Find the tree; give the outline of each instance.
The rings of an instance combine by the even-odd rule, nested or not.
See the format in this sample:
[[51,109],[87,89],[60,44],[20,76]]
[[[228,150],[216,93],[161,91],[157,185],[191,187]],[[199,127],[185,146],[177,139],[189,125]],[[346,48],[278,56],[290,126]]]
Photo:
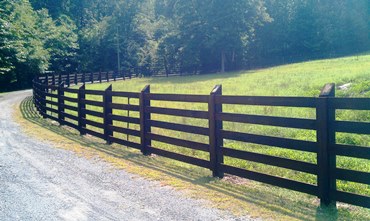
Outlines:
[[[65,72],[71,72],[76,71],[78,62],[77,59],[77,52],[79,48],[77,31],[77,27],[74,23],[68,16],[62,15],[56,21],[55,28],[48,33],[50,37],[46,39],[45,46],[47,48],[49,48],[51,56],[49,69],[54,71]],[[52,35],[49,34],[52,33]]]
[[2,86],[24,88],[31,84],[34,74],[41,73],[52,68],[56,71],[63,71],[73,63],[75,49],[78,48],[77,43],[77,39],[72,21],[66,17],[61,17],[56,24],[51,18],[46,10],[35,11],[28,0],[22,0],[18,1],[7,1],[1,3],[3,12],[0,20],[2,28],[1,32],[0,53],[0,69],[4,75],[1,80]]
[[157,74],[188,73],[194,74],[219,72],[319,58],[329,57],[362,52],[370,49],[370,43],[368,29],[368,0],[345,0],[341,1],[317,0],[192,0],[185,1],[171,0],[18,0],[16,1],[0,1],[0,76],[2,84],[12,83],[30,82],[34,73],[40,73],[46,70],[60,72],[112,70],[122,69],[126,74],[149,75]]

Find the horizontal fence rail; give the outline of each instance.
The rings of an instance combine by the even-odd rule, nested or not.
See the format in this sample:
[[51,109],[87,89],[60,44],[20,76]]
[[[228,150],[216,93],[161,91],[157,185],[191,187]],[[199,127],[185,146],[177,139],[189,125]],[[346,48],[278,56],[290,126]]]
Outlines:
[[[370,110],[370,98],[335,98],[335,85],[329,84],[324,87],[320,96],[315,98],[301,97],[233,96],[222,95],[222,85],[216,86],[209,95],[165,94],[150,93],[150,86],[146,86],[140,93],[112,91],[112,85],[103,91],[85,89],[85,83],[90,83],[122,79],[126,77],[112,72],[96,73],[45,76],[36,78],[33,83],[33,101],[40,115],[75,129],[82,135],[88,134],[105,140],[108,144],[115,143],[140,150],[145,155],[154,154],[209,169],[213,175],[222,178],[225,173],[292,190],[301,192],[319,197],[322,205],[333,205],[337,201],[370,208],[370,197],[338,190],[336,184],[338,180],[370,185],[370,173],[340,168],[336,165],[336,157],[349,157],[370,160],[370,148],[337,143],[335,133],[370,134],[370,123],[337,120],[335,116],[336,110]],[[315,119],[303,118],[269,116],[227,112],[222,109],[227,105],[250,106],[267,106],[289,108],[309,108],[316,112]],[[314,131],[316,135],[316,140],[310,141],[256,134],[251,131],[234,131],[224,127],[229,123],[247,124]],[[228,163],[225,158],[262,164],[309,174],[317,178],[316,184],[302,182],[278,176],[237,167]],[[316,155],[316,162],[306,162],[229,147],[226,141],[230,141],[274,147],[284,150],[306,152]],[[181,109],[151,105],[152,101],[192,103],[208,106],[208,110]],[[155,115],[168,116],[207,121],[208,126],[192,125],[153,119]],[[168,130],[206,138],[207,142],[181,139],[157,131]],[[185,150],[195,151],[203,154],[204,158],[200,158],[170,151],[162,148],[161,144],[172,145]],[[84,83],[80,88],[69,88],[70,84]],[[128,103],[118,102],[124,98]],[[129,102],[135,99],[135,103]]]

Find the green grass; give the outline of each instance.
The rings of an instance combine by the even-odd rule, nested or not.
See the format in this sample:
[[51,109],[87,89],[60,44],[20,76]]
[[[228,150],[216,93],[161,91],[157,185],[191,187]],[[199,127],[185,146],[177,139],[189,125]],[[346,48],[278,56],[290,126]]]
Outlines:
[[[201,94],[209,94],[215,85],[222,84],[224,95],[289,96],[317,97],[322,87],[327,83],[335,83],[339,86],[344,84],[351,83],[348,90],[337,90],[337,96],[344,97],[370,97],[370,55],[363,55],[336,59],[314,61],[281,66],[266,69],[219,74],[195,76],[160,78],[146,78],[121,81],[113,83],[113,91],[124,91],[139,92],[145,85],[150,84],[152,93]],[[316,131],[235,123],[224,123],[224,128],[228,130],[311,141],[316,141]],[[315,119],[315,109],[259,106],[224,105],[224,112],[276,116],[306,118]],[[225,157],[226,164],[312,184],[316,184],[316,176],[291,170]],[[258,145],[225,140],[225,146],[233,148],[312,163],[316,163],[316,154]],[[337,167],[367,172],[370,172],[370,161],[344,157],[337,157]],[[365,146],[370,146],[370,136],[337,133],[337,143],[351,144]],[[153,128],[153,132],[159,134],[189,140],[208,143],[208,137],[156,128]],[[151,119],[207,127],[209,121],[196,119],[158,115],[153,115]],[[336,119],[370,122],[370,111],[337,111]],[[153,146],[172,151],[204,159],[209,159],[208,154],[201,152],[153,141]],[[207,104],[171,102],[152,102],[153,106],[198,110],[207,110]],[[370,186],[348,182],[338,181],[338,189],[361,194],[370,195]],[[87,89],[102,90],[108,87],[110,83],[87,85]],[[113,98],[114,103],[128,103],[127,99]],[[101,96],[87,96],[92,100],[101,100]],[[127,115],[127,111],[114,111],[115,114]],[[87,109],[102,111],[101,109],[88,105]],[[102,122],[102,120],[88,115],[91,120]],[[130,104],[138,104],[138,99],[131,99]],[[140,140],[131,136],[128,140],[137,142]],[[115,133],[115,136],[125,139],[125,135]],[[117,126],[126,127],[126,124],[114,122]],[[129,116],[138,117],[138,113],[131,112]],[[132,129],[140,129],[134,125],[128,125]],[[101,133],[100,129],[88,127]],[[76,97],[76,95],[68,94],[67,96]],[[68,102],[67,104],[77,106]]]

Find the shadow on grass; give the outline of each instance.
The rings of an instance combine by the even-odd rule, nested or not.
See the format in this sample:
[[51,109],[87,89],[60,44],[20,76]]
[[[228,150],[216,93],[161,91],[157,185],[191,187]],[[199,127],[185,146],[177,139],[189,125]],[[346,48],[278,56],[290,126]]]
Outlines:
[[151,156],[144,156],[138,151],[117,145],[108,145],[95,139],[90,139],[80,136],[78,132],[74,130],[68,130],[49,121],[42,118],[35,109],[32,102],[32,97],[29,97],[22,101],[20,108],[22,114],[25,119],[33,123],[49,130],[57,134],[82,145],[104,153],[110,156],[134,163],[136,165],[156,171],[181,180],[181,181],[200,186],[239,200],[239,201],[251,204],[263,210],[265,214],[270,211],[278,215],[282,215],[302,220],[330,220],[347,219],[365,220],[369,218],[368,214],[364,214],[361,209],[344,208],[334,209],[318,207],[318,203],[315,197],[310,196],[303,194],[246,180],[246,184],[236,184],[226,181],[222,181],[217,178],[212,178],[209,170],[167,159],[161,157]]

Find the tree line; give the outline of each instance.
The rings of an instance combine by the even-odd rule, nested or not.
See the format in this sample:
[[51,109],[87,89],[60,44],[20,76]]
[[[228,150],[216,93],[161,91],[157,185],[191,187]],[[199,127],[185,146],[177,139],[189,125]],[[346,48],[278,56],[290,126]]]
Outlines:
[[366,52],[370,47],[369,20],[370,0],[344,0],[338,1],[324,0],[180,0],[0,0],[0,90],[4,90],[8,87],[27,87],[34,74],[52,71],[57,73],[119,70],[126,73],[147,76],[161,74],[198,74],[230,71],[314,59]]

